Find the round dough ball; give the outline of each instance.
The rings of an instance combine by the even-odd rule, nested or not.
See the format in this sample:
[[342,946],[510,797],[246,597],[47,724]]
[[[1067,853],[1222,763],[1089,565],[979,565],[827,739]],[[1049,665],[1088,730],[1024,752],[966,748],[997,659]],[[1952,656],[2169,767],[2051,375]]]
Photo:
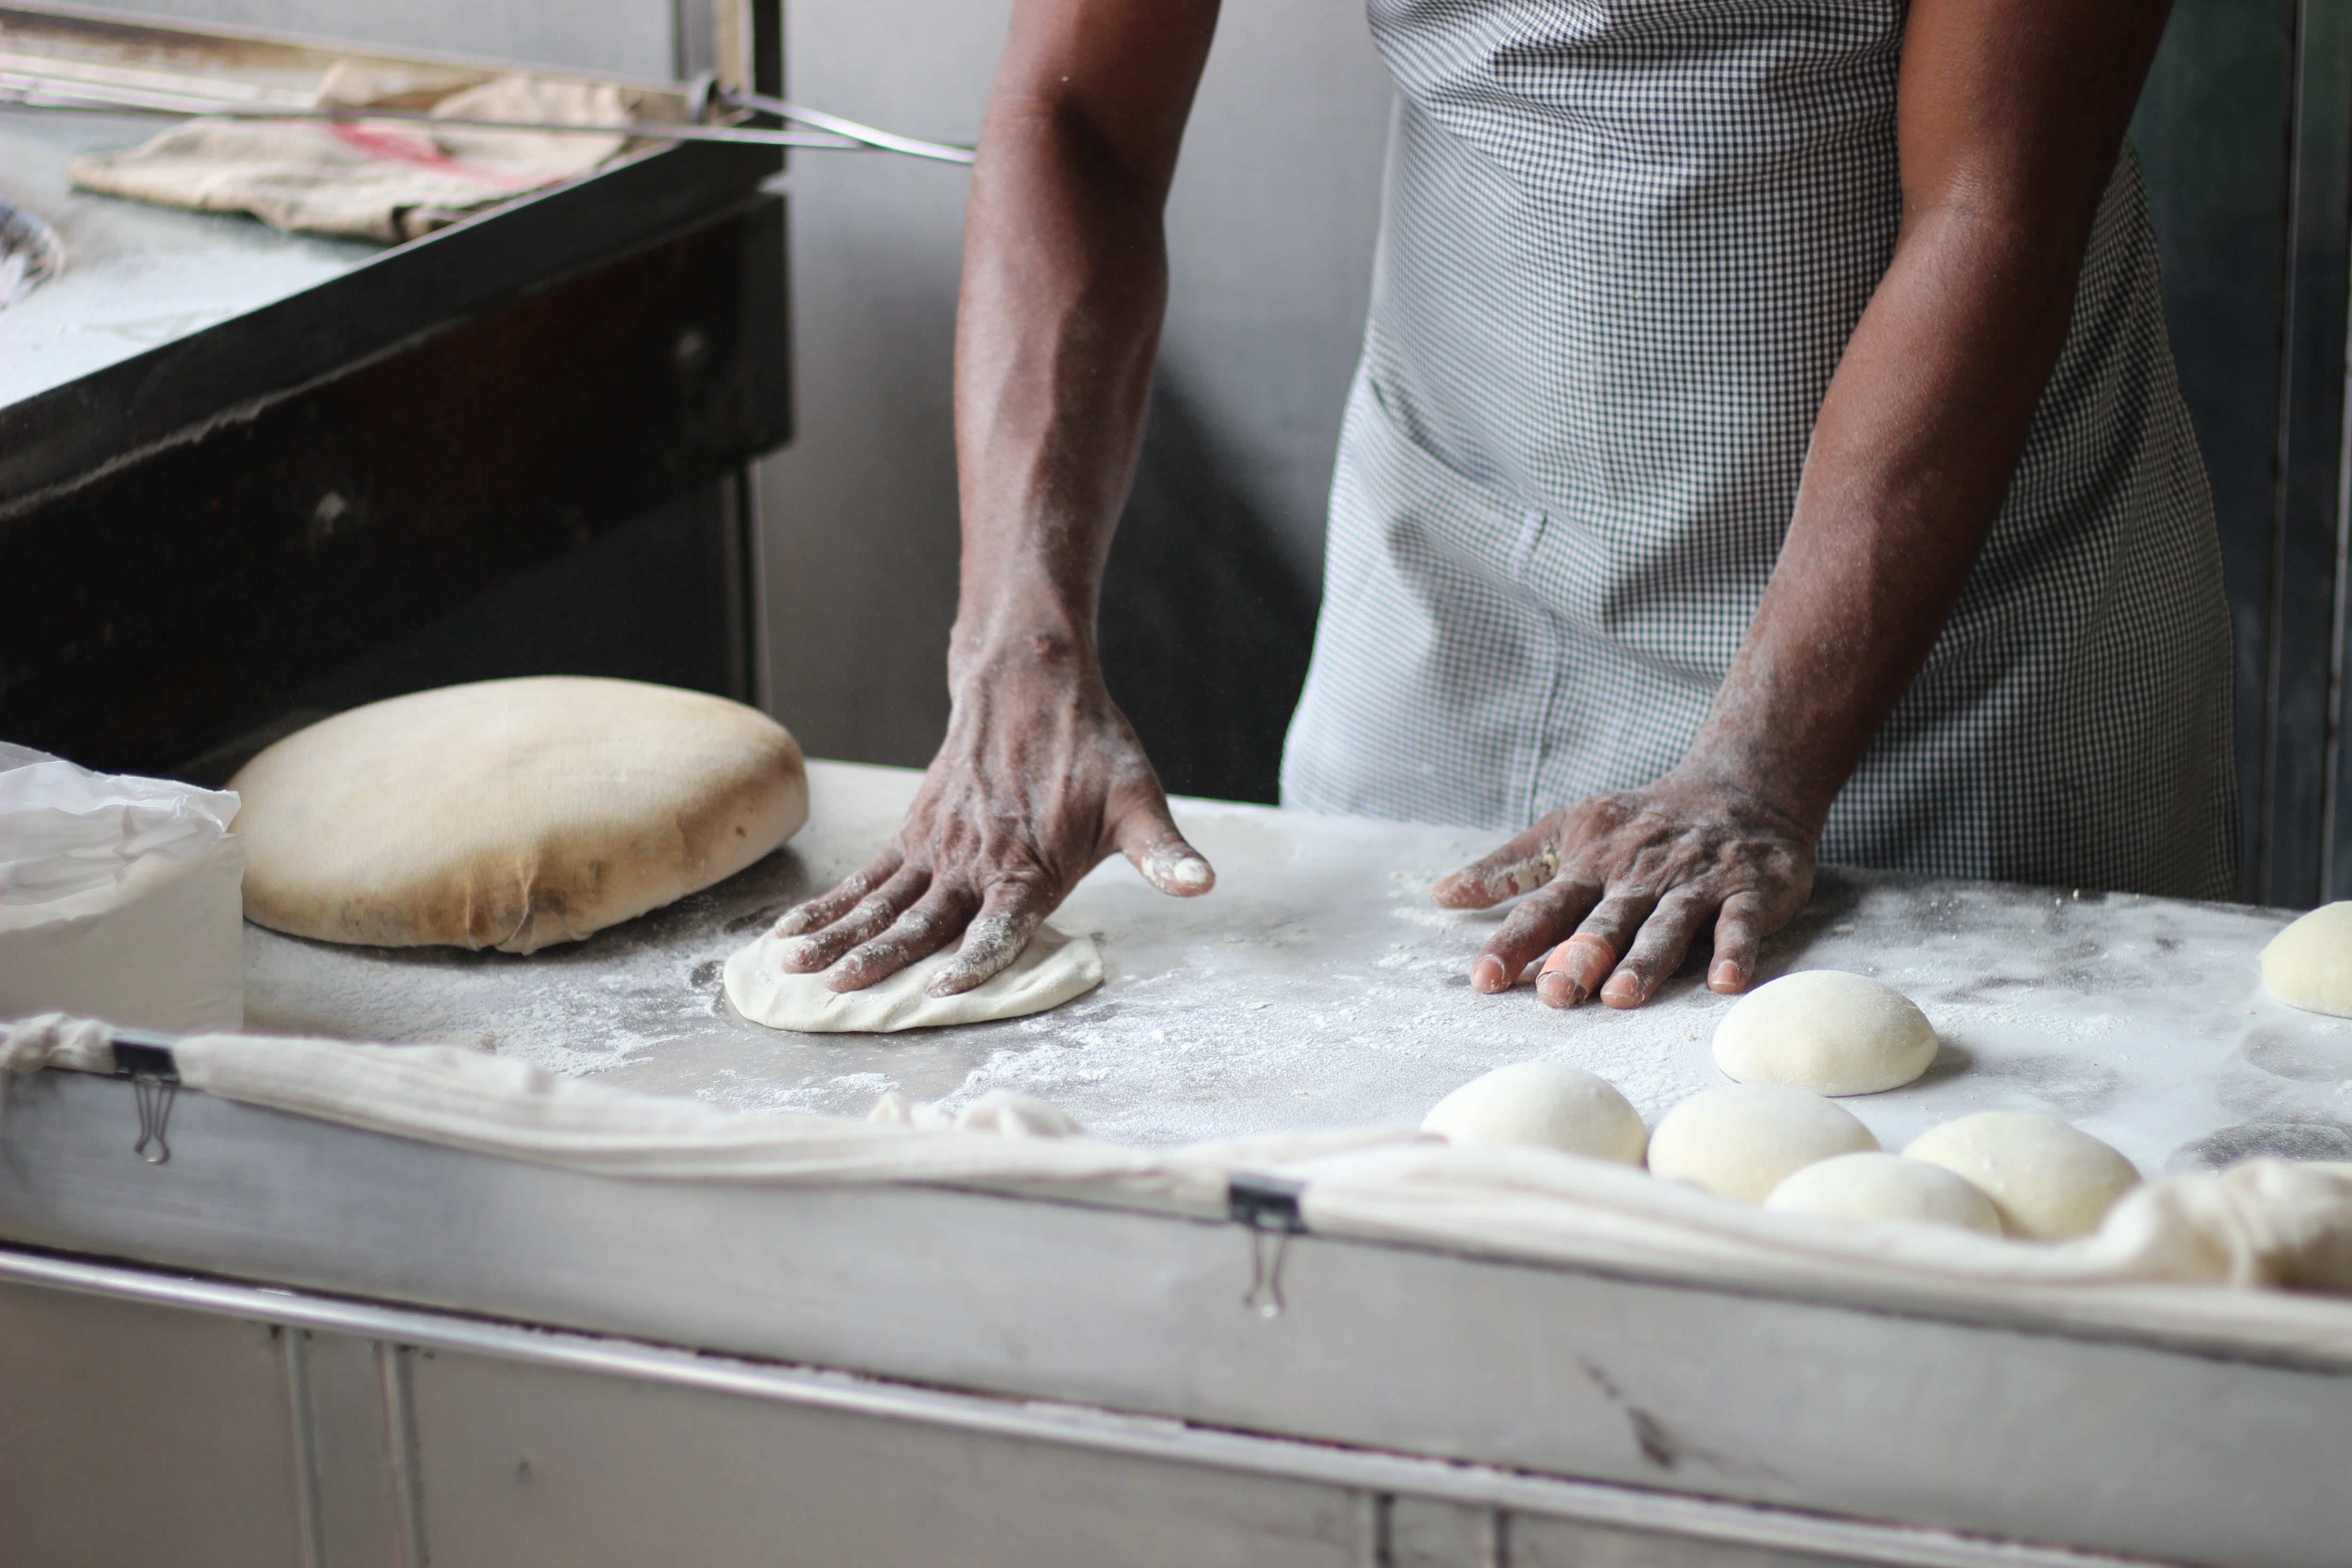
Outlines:
[[1647,1164],[1654,1175],[1691,1183],[1740,1203],[1760,1204],[1795,1171],[1838,1155],[1879,1150],[1877,1140],[1851,1112],[1810,1090],[1769,1084],[1735,1084],[1706,1090],[1672,1108],[1651,1135]]
[[1458,1144],[1528,1144],[1632,1165],[1641,1164],[1648,1133],[1638,1111],[1611,1083],[1589,1071],[1562,1064],[1531,1060],[1497,1068],[1449,1093],[1426,1117],[1422,1127]]
[[1767,1209],[1856,1220],[1901,1220],[1948,1225],[1997,1237],[2002,1233],[2001,1223],[1990,1201],[1969,1181],[1936,1164],[1882,1152],[1864,1152],[1840,1155],[1801,1169],[1783,1180],[1764,1203]]
[[1938,1039],[1925,1015],[1897,990],[1868,977],[1834,971],[1808,971],[1783,976],[1756,989],[1727,1012],[1714,1036],[1713,1053],[1719,1068],[1737,1081],[1783,1085],[1841,1097],[1896,1089],[1919,1078],[1936,1056]]
[[2302,915],[2274,937],[2259,956],[2265,985],[2277,999],[2295,1007],[2342,1016],[2352,1016],[2352,900],[2326,905]]
[[791,734],[758,710],[711,695],[614,679],[556,677],[497,680],[425,691],[360,707],[308,727],[261,752],[230,783],[244,803],[233,828],[246,839],[245,914],[273,930],[331,942],[394,946],[445,944],[523,952],[583,937],[723,879],[774,850],[805,822],[808,798],[804,763]]
[[2058,1119],[2032,1113],[1994,1110],[1965,1116],[1924,1133],[1904,1151],[1905,1157],[1939,1165],[1969,1180],[1990,1199],[2008,1236],[2057,1240],[2095,1231],[2113,1203],[2141,1180],[2137,1171],[2118,1151]]

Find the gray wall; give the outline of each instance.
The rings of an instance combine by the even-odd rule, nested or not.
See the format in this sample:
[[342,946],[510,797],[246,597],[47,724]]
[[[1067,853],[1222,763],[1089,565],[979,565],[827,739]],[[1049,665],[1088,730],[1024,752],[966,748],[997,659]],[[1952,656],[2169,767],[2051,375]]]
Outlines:
[[[1152,431],[1107,593],[1104,640],[1113,687],[1174,787],[1265,798],[1319,581],[1324,497],[1368,289],[1391,88],[1364,28],[1360,0],[1230,0],[1187,141],[1170,213],[1172,293]],[[957,530],[949,387],[965,174],[951,167],[866,156],[799,156],[791,175],[799,437],[761,470],[775,710],[815,753],[906,763],[927,762],[946,722],[943,658],[954,606]],[[1009,0],[791,0],[787,68],[794,97],[895,129],[960,141],[975,133],[1008,14]]]

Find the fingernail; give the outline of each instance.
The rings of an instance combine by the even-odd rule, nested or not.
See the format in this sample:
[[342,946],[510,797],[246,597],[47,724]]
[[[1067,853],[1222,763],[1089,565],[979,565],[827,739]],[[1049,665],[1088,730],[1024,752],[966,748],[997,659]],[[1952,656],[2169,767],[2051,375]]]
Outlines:
[[814,943],[811,941],[803,940],[787,943],[779,952],[780,961],[787,967],[805,969],[813,963]]
[[1738,989],[1743,978],[1738,964],[1727,960],[1717,964],[1710,976],[1710,987],[1719,991],[1730,991]]
[[1478,959],[1474,964],[1470,977],[1473,988],[1485,994],[1493,994],[1505,989],[1505,978],[1503,967],[1497,959],[1488,956]]
[[1639,1005],[1642,999],[1642,988],[1638,976],[1621,971],[1611,978],[1604,986],[1601,994],[1604,1004],[1614,1006],[1628,1007]]
[[1550,971],[1539,976],[1537,988],[1539,1000],[1553,1007],[1572,1007],[1585,998],[1586,994],[1583,987],[1566,971]]
[[1147,852],[1139,864],[1149,881],[1163,889],[1189,894],[1202,892],[1213,885],[1214,872],[1206,860],[1190,849],[1163,847]]
[[1442,904],[1446,903],[1459,892],[1464,881],[1463,874],[1456,872],[1444,877],[1432,885],[1431,893],[1433,901]]

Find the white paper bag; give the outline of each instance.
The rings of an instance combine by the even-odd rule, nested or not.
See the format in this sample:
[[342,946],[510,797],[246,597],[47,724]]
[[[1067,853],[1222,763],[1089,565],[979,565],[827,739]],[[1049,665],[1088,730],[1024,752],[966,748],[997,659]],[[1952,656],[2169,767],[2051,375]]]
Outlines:
[[239,806],[237,795],[163,780],[101,775],[36,751],[0,742],[0,1021],[59,1010],[132,1027],[180,1034],[238,1028],[243,1024],[242,841],[227,830]]

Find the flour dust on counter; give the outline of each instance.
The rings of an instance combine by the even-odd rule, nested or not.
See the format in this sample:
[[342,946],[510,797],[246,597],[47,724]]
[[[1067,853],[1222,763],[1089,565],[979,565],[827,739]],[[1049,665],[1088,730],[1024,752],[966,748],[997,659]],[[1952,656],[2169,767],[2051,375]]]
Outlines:
[[[1179,799],[1178,824],[1217,868],[1217,889],[1200,900],[1169,900],[1115,860],[1086,878],[1053,919],[1100,949],[1104,984],[1056,1010],[1023,1018],[877,1035],[800,1035],[762,1028],[730,1013],[719,988],[724,962],[790,908],[859,868],[895,831],[920,778],[912,771],[812,763],[810,824],[787,847],[727,880],[630,921],[526,959],[489,952],[338,948],[248,931],[248,1026],[346,1037],[452,1041],[644,1090],[739,1107],[865,1117],[883,1093],[961,1107],[998,1088],[1045,1100],[1111,1140],[1147,1145],[1301,1129],[1414,1125],[1447,1093],[1496,1067],[1525,1060],[1559,1061],[1607,1078],[1647,1121],[1723,1080],[1710,1051],[1714,1028],[1738,999],[1711,994],[1694,967],[1639,1010],[1543,1007],[1527,986],[1489,997],[1469,989],[1467,967],[1506,911],[1446,911],[1429,904],[1431,883],[1498,841],[1473,832]],[[1906,1087],[1843,1102],[1887,1149],[1979,1110],[2061,1116],[2154,1173],[2232,1128],[2294,1126],[2352,1138],[2352,1071],[2313,1077],[2352,1057],[2352,1021],[2294,1009],[2266,994],[2254,955],[2292,917],[2268,910],[1831,868],[1822,868],[1811,907],[1765,945],[1759,980],[1803,970],[1839,969],[1892,984],[1921,1007],[1942,1042],[1927,1072]]]

